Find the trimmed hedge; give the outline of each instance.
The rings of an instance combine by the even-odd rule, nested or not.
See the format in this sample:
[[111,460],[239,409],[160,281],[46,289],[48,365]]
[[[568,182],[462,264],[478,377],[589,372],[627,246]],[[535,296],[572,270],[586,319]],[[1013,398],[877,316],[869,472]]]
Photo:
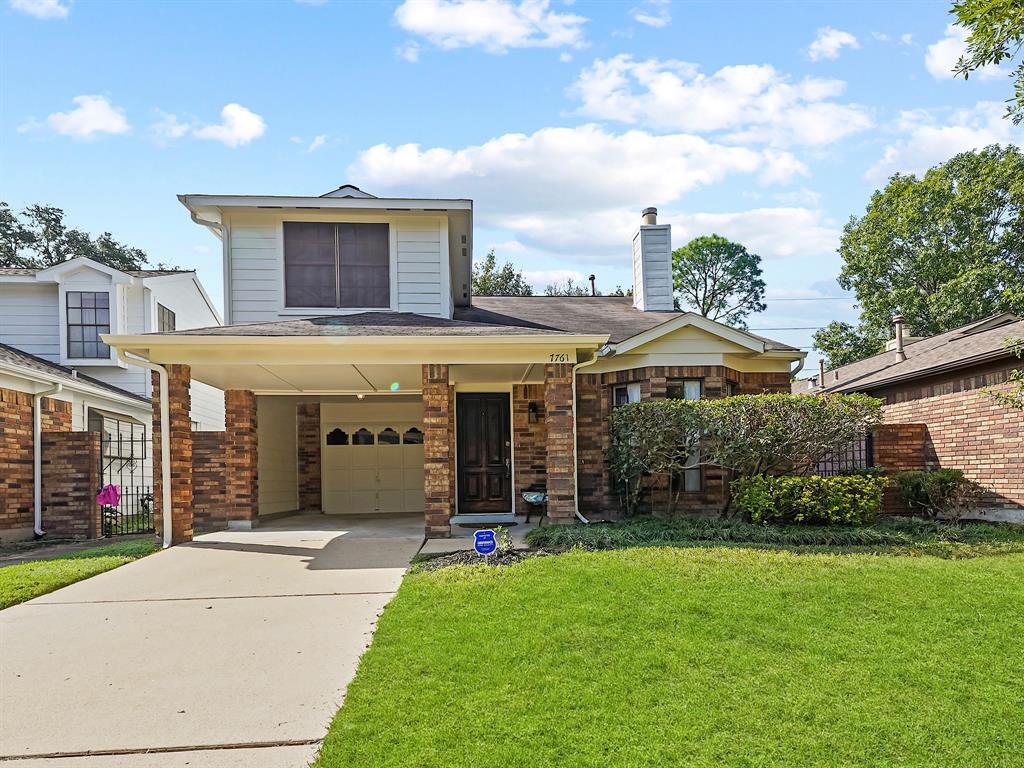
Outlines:
[[878,475],[820,476],[759,476],[735,480],[731,485],[734,504],[746,518],[756,523],[815,525],[862,525],[875,520],[881,507],[883,493],[888,481]]

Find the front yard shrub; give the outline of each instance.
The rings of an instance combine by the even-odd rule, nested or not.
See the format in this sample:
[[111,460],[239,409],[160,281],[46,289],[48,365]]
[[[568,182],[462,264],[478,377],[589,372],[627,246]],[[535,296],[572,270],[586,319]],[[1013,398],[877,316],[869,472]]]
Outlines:
[[943,468],[932,470],[917,470],[900,472],[895,477],[896,487],[901,498],[906,502],[913,512],[932,518],[957,519],[974,510],[981,495],[981,488],[966,478],[961,470]]
[[806,476],[759,476],[738,479],[732,482],[733,500],[738,510],[748,519],[756,523],[815,525],[861,525],[875,520],[881,507],[883,493],[888,481],[878,475],[856,475],[825,477],[812,475]]

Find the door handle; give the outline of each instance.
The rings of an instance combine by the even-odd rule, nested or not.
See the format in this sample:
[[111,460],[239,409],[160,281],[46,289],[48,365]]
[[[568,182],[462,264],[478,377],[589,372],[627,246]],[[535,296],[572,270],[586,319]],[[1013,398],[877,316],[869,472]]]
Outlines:
[[505,466],[506,473],[506,477],[511,477],[511,467],[510,458],[505,458],[504,462]]

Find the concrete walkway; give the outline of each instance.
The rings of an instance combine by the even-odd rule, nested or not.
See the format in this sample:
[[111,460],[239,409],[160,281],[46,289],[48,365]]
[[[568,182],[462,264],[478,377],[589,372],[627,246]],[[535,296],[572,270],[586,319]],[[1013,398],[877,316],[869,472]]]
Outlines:
[[193,766],[207,767],[298,768],[312,760],[374,630],[377,617],[397,589],[408,562],[422,543],[422,515],[382,518],[340,518],[316,515],[282,519],[255,530],[214,533],[0,612],[0,761],[18,767],[79,768]]

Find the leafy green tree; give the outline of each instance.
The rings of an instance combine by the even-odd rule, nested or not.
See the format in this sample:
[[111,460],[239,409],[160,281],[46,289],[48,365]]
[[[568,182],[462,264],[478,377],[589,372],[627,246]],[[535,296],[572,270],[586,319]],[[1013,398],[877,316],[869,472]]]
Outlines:
[[[958,61],[954,72],[967,79],[972,72],[988,65],[998,65],[1005,61],[1014,59],[1024,45],[1024,4],[1019,0],[959,0],[953,3],[951,13],[957,17],[959,26],[968,30],[967,47],[965,54]],[[1014,96],[1007,100],[1008,106],[1007,115],[1016,125],[1024,121],[1024,60],[1009,74],[1013,80]]]
[[850,362],[879,351],[889,333],[893,315],[902,314],[914,335],[934,335],[1001,311],[1024,312],[1024,216],[1024,156],[1018,148],[993,145],[982,150],[962,153],[926,172],[923,176],[894,174],[883,191],[875,191],[863,216],[852,217],[844,229],[839,249],[844,265],[837,281],[845,289],[854,291],[861,311],[858,328],[836,322],[816,335],[815,346],[827,354],[831,363]]
[[691,308],[705,317],[742,329],[746,328],[746,318],[752,313],[763,311],[766,307],[764,303],[765,282],[761,279],[760,256],[747,251],[746,247],[715,234],[696,238],[672,253],[674,291],[677,295],[677,305]]
[[0,202],[0,266],[11,267],[46,268],[75,257],[86,257],[120,270],[133,270],[143,268],[148,262],[145,252],[140,249],[126,246],[116,241],[109,232],[105,232],[94,239],[81,230],[68,228],[64,222],[64,210],[51,206],[31,205],[16,216],[6,202]]
[[591,289],[583,283],[578,283],[571,278],[567,278],[565,282],[556,282],[546,285],[544,293],[548,296],[591,296]]
[[479,296],[530,296],[533,292],[531,287],[524,279],[521,272],[516,270],[512,264],[507,262],[501,267],[497,268],[495,251],[491,248],[484,260],[473,265],[472,286],[473,294]]
[[[1003,391],[988,389],[987,393],[1000,402],[1011,407],[1024,410],[1024,369],[1017,369],[1010,372],[1008,380],[1012,386],[1008,391]],[[1006,347],[1019,359],[1024,359],[1024,339],[1018,338],[1011,338],[1007,340]]]

